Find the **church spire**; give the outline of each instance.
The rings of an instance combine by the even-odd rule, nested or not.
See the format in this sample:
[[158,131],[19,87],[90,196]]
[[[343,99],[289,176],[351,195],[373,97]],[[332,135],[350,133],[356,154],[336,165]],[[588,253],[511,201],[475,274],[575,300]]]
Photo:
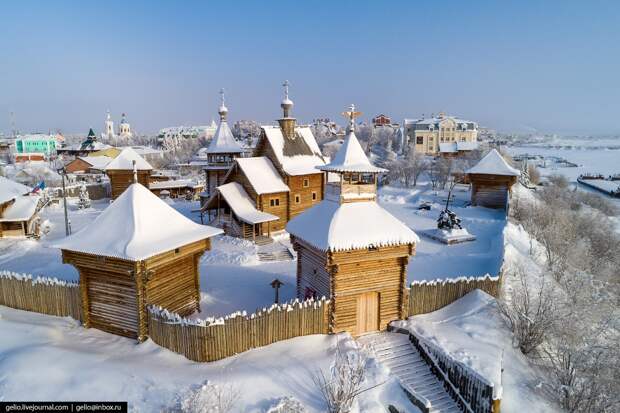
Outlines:
[[283,117],[278,120],[283,135],[286,139],[295,140],[295,133],[296,119],[290,116],[290,112],[293,106],[293,101],[289,97],[289,88],[290,84],[288,80],[285,80],[282,86],[284,87],[284,98],[280,105],[283,110]]
[[282,86],[284,87],[284,98],[281,103],[281,107],[283,110],[283,117],[285,118],[289,118],[290,112],[294,104],[292,100],[290,100],[289,95],[289,88],[290,84],[288,80],[285,80]]
[[219,92],[221,97],[220,96],[221,103],[219,108],[218,113],[220,116],[220,122],[225,122],[227,117],[228,110],[226,106],[225,105],[225,91],[222,87]]

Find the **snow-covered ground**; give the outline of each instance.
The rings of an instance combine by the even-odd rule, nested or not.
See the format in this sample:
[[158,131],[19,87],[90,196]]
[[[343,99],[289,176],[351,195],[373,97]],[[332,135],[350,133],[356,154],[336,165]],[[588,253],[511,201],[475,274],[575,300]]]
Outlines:
[[[233,411],[246,412],[265,412],[283,397],[291,396],[298,400],[311,412],[325,412],[324,404],[313,382],[312,376],[319,369],[328,370],[338,341],[342,340],[341,346],[353,346],[350,337],[343,334],[335,336],[318,335],[295,338],[212,363],[198,363],[192,362],[149,341],[138,345],[135,341],[91,329],[86,330],[72,319],[48,316],[0,306],[0,400],[91,400],[128,401],[132,411],[150,413],[174,406],[190,388],[208,381],[225,386],[230,385],[241,396]],[[398,384],[388,378],[386,371],[371,360],[369,366],[366,385],[386,383],[360,396],[355,412],[384,412],[389,403],[409,412],[417,412],[406,399]]]
[[[447,191],[440,191],[436,193],[428,188],[428,183],[418,183],[419,189],[414,190],[386,187],[381,190],[379,200],[383,207],[403,221],[420,235],[421,241],[416,247],[416,254],[410,261],[408,268],[408,281],[450,278],[461,276],[478,276],[486,274],[498,275],[503,255],[503,230],[506,224],[504,212],[480,207],[463,207],[469,201],[470,191],[464,186],[456,188],[454,194],[455,201],[450,204],[450,209],[456,213],[469,233],[478,237],[475,241],[450,246],[423,236],[420,231],[436,228],[439,213],[445,206]],[[423,202],[431,202],[431,211],[419,210],[418,206]]]

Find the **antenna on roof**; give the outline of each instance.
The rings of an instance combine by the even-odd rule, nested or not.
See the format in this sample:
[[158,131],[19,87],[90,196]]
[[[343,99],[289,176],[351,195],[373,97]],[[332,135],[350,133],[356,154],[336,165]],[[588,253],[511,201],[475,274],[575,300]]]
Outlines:
[[136,160],[134,160],[132,161],[133,167],[133,183],[138,183],[137,170]]

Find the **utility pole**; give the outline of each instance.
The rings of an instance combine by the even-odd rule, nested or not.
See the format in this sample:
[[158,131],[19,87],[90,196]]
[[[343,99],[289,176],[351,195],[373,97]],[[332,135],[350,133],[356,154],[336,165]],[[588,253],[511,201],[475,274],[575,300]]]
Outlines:
[[66,169],[63,165],[63,167],[58,169],[58,171],[62,176],[62,185],[64,212],[65,226],[66,232],[66,236],[70,236],[70,230],[68,218],[67,202],[66,195],[66,187],[65,183],[66,173]]

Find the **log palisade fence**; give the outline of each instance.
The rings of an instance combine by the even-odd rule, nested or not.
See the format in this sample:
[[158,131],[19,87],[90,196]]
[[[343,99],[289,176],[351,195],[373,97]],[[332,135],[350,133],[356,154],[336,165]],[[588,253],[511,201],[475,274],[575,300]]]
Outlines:
[[480,289],[492,296],[498,298],[501,290],[501,270],[500,275],[496,276],[487,275],[480,277],[460,277],[452,279],[441,279],[429,281],[414,281],[411,285],[409,291],[409,316],[424,314],[438,310],[448,305],[472,291],[476,289]]
[[329,312],[329,301],[324,298],[320,300],[294,301],[274,306],[248,316],[243,312],[232,314],[223,318],[198,320],[185,318],[158,307],[149,307],[149,336],[156,343],[193,361],[204,362],[219,360],[251,349],[294,337],[315,334],[327,334],[329,330],[328,310]]
[[12,308],[57,316],[69,316],[77,320],[82,321],[80,288],[78,283],[63,281],[54,278],[28,275],[5,271],[0,271],[0,305],[4,305]]

